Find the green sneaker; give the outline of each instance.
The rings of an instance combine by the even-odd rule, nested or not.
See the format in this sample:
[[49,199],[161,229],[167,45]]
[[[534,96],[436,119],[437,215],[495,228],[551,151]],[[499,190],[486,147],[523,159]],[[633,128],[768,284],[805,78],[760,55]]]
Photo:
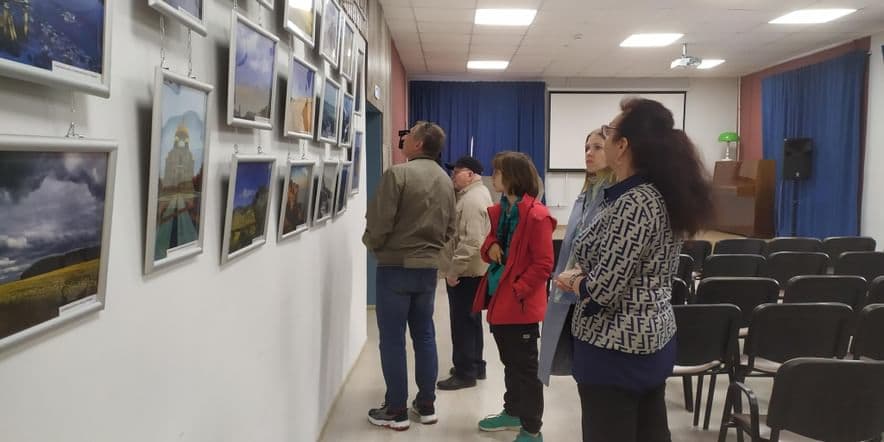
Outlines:
[[490,415],[479,421],[479,430],[491,432],[496,431],[517,430],[521,430],[521,422],[519,418],[507,414],[505,410],[496,415]]
[[514,440],[514,442],[542,442],[543,438],[542,433],[539,433],[535,436],[533,436],[522,429]]

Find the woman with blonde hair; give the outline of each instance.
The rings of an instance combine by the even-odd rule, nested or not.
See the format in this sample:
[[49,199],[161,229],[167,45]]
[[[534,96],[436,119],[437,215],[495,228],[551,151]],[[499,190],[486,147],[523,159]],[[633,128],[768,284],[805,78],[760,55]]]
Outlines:
[[[590,224],[597,213],[601,204],[604,189],[613,183],[613,173],[607,164],[604,153],[604,138],[599,128],[587,134],[584,146],[586,174],[582,190],[573,205],[557,260],[557,264],[553,276],[575,268],[576,262],[572,249],[574,238]],[[561,290],[554,285],[551,290],[546,314],[543,323],[538,377],[544,384],[549,385],[551,375],[562,376],[572,376],[571,365],[573,349],[570,330],[570,320],[574,305],[577,301],[577,294]]]

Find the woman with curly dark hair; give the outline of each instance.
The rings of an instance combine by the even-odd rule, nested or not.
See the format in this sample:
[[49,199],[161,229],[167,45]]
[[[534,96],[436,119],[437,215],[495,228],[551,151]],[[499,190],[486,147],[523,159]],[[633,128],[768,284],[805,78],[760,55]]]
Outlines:
[[691,141],[683,131],[675,128],[672,113],[658,102],[645,99],[633,99],[621,104],[622,112],[608,125],[603,126],[605,156],[615,175],[615,184],[605,190],[601,211],[591,226],[575,238],[574,248],[579,268],[561,273],[556,280],[558,288],[580,294],[571,325],[574,338],[573,373],[581,396],[583,440],[597,442],[651,442],[670,441],[664,396],[666,378],[671,375],[676,356],[675,319],[670,303],[672,279],[677,268],[682,241],[698,232],[711,218],[712,208],[708,176]]

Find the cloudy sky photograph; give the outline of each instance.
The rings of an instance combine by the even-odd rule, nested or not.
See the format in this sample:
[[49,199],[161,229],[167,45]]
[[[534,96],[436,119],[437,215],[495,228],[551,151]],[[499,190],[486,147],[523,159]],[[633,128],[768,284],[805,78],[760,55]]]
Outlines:
[[100,244],[104,211],[107,163],[107,156],[103,153],[41,153],[0,151],[0,211],[3,215],[3,221],[0,225],[0,285],[19,279],[22,272],[41,259]]

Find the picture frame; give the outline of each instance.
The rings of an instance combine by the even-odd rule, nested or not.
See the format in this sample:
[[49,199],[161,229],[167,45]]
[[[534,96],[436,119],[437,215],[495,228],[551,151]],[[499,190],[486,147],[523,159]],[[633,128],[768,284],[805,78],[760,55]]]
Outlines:
[[365,83],[365,78],[364,74],[365,70],[365,53],[363,48],[361,45],[357,50],[357,54],[355,60],[354,98],[354,115],[363,115]]
[[354,101],[353,96],[345,92],[342,96],[341,103],[341,111],[339,137],[338,146],[344,148],[348,147],[352,144],[353,121],[353,115]]
[[4,179],[0,187],[0,211],[5,219],[0,225],[0,346],[1,351],[104,308],[109,258],[117,151],[117,142],[109,140],[2,135],[0,139],[0,164],[4,164]]
[[338,179],[336,184],[335,201],[335,217],[340,216],[347,208],[350,192],[350,184],[352,168],[352,162],[348,161],[342,163],[338,170]]
[[289,160],[286,165],[280,201],[278,232],[278,242],[294,237],[309,228],[313,215],[310,209],[315,206],[313,202],[314,192],[314,180],[316,165],[314,160]]
[[317,86],[318,72],[315,67],[296,55],[292,55],[290,59],[289,76],[287,84],[283,130],[283,136],[287,137],[311,139],[315,138],[316,134]]
[[204,20],[205,14],[205,0],[148,0],[149,5],[165,16],[178,21],[198,34],[204,37],[207,36],[207,28]]
[[271,194],[276,172],[276,158],[268,155],[236,155],[232,158],[228,188],[227,201],[223,234],[221,264],[224,265],[251,252],[267,243],[267,228],[269,224]]
[[353,146],[348,152],[350,161],[352,162],[352,170],[351,189],[350,194],[355,195],[359,193],[360,183],[361,167],[364,145],[364,132],[358,130],[354,131]]
[[[9,19],[16,28],[12,38],[8,32],[0,33],[0,75],[57,88],[71,89],[105,98],[110,96],[111,65],[112,7],[113,1],[88,0],[80,3],[75,10],[68,2],[9,2]],[[58,42],[64,42],[63,48],[58,48]]]
[[335,0],[323,0],[323,4],[322,17],[320,23],[320,46],[319,51],[321,56],[328,62],[331,67],[336,69],[339,63],[341,32],[342,10]]
[[316,201],[313,225],[318,225],[333,217],[336,193],[340,163],[336,161],[322,161],[318,178],[316,194]]
[[342,91],[340,84],[329,78],[325,78],[322,91],[319,102],[320,105],[317,117],[317,141],[329,143],[336,145],[338,142],[340,123],[339,119],[340,115],[340,107]]
[[285,0],[284,21],[284,28],[293,35],[302,40],[305,44],[311,48],[315,48],[316,32],[316,25],[318,17],[318,13],[315,0]]
[[257,0],[260,5],[270,10],[274,10],[274,0]]
[[343,25],[342,28],[341,47],[340,52],[340,72],[342,77],[352,82],[354,78],[355,41],[356,33],[354,26],[349,19],[342,18]]
[[208,119],[209,95],[214,90],[213,86],[172,72],[157,66],[155,75],[146,224],[145,229],[145,254],[143,271],[145,275],[203,252],[205,223],[205,193],[208,183],[206,169],[209,154]]
[[276,79],[277,65],[276,61],[279,39],[274,35],[234,10],[231,14],[227,109],[227,123],[232,126],[268,130],[273,128],[274,109],[277,83]]

